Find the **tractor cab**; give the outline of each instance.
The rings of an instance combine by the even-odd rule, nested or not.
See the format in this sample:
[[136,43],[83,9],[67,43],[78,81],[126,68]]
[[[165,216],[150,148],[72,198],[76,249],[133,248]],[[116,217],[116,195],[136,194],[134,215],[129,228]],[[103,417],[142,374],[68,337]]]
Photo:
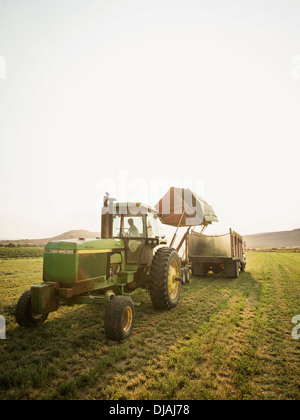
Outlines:
[[117,238],[146,238],[148,243],[159,243],[159,239],[162,237],[160,222],[158,216],[158,211],[148,206],[138,203],[116,203],[113,208],[114,208],[112,219],[112,237]]
[[[109,238],[122,239],[125,245],[126,266],[131,266],[133,270],[137,266],[150,266],[153,258],[153,248],[161,244],[165,244],[164,236],[161,231],[161,224],[158,211],[151,207],[141,203],[122,203],[110,202],[108,206],[103,208],[105,213],[106,208],[107,217],[102,218],[103,223],[102,238],[107,230]],[[108,223],[108,229],[105,229],[105,223]]]

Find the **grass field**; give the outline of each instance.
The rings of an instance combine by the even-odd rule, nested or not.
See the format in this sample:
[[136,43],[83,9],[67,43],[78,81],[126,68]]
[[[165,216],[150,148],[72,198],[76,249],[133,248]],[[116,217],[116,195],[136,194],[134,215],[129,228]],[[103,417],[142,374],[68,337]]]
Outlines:
[[248,264],[245,272],[237,279],[228,279],[210,274],[207,278],[192,278],[190,285],[183,286],[179,305],[174,310],[167,312],[153,310],[148,294],[140,289],[132,296],[137,303],[135,327],[132,335],[127,341],[116,343],[106,339],[103,326],[104,307],[95,305],[83,306],[62,306],[58,312],[50,314],[47,323],[36,329],[25,329],[17,326],[14,319],[14,310],[18,297],[32,285],[41,281],[42,273],[42,258],[0,259],[0,314],[6,318],[7,324],[6,340],[0,340],[0,399],[225,399],[300,399],[300,341],[292,338],[292,317],[300,314],[300,253],[260,252],[247,253]]

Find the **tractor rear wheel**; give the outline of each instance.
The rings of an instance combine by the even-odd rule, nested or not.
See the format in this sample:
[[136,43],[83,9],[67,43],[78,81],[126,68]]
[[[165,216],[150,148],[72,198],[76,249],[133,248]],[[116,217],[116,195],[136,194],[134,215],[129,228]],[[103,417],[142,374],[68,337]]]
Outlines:
[[131,298],[127,296],[115,296],[109,303],[106,309],[104,325],[107,338],[116,341],[120,341],[125,339],[129,337],[132,331],[134,320],[134,306],[133,302]]
[[15,315],[17,323],[21,326],[28,327],[37,326],[37,325],[42,323],[47,319],[48,315],[48,314],[41,315],[43,314],[36,315],[32,314],[31,307],[31,290],[26,290],[20,298],[17,304],[16,309]]
[[154,307],[158,309],[171,309],[175,307],[179,300],[181,281],[180,275],[181,271],[181,263],[177,252],[172,248],[164,247],[158,249],[153,258],[150,275],[150,281],[149,283],[151,300]]

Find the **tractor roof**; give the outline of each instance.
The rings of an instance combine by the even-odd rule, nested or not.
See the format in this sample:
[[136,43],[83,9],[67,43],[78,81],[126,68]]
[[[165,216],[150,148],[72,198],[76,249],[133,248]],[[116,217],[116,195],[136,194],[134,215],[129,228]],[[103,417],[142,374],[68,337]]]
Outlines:
[[159,212],[156,209],[148,205],[144,204],[140,202],[114,202],[113,205],[116,214],[140,215],[143,214],[150,213],[157,214],[158,216]]

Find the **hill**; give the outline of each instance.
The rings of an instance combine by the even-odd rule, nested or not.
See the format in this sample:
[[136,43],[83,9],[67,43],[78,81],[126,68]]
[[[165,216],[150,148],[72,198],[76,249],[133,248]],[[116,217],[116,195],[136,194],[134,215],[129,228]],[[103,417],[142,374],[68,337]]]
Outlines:
[[33,239],[8,240],[4,240],[0,241],[1,244],[4,244],[13,243],[17,245],[36,245],[45,246],[48,242],[52,241],[56,241],[68,239],[89,238],[93,238],[100,237],[100,233],[96,232],[92,232],[85,230],[71,230],[51,238]]
[[290,231],[284,231],[263,233],[248,235],[244,235],[243,237],[246,243],[247,248],[270,248],[293,247],[300,247],[300,229],[295,229]]
[[[246,243],[247,248],[270,248],[293,247],[300,247],[300,229],[295,229],[291,231],[285,231],[262,233],[248,235],[244,235],[243,237]],[[26,245],[45,246],[48,242],[68,239],[89,238],[101,237],[99,232],[93,232],[86,230],[71,230],[51,238],[34,239],[4,240],[0,241],[0,244],[5,244],[13,243],[17,245]]]

